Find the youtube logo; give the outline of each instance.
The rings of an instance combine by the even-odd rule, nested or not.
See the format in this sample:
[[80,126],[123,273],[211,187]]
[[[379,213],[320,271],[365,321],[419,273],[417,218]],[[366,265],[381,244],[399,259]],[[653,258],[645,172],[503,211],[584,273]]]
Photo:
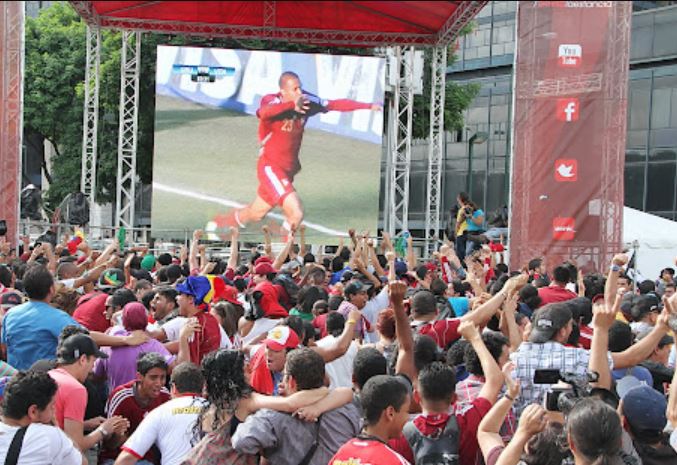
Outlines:
[[553,219],[553,239],[560,241],[569,241],[574,240],[575,236],[575,219],[568,217],[557,217]]
[[562,98],[557,100],[557,107],[556,114],[557,120],[567,122],[577,121],[579,118],[579,110],[580,106],[577,98]]
[[555,161],[554,169],[555,167],[555,180],[558,182],[577,182],[578,168],[577,160],[573,159],[559,159]]
[[565,68],[577,68],[581,66],[582,58],[582,47],[577,44],[561,44],[558,48],[558,66]]

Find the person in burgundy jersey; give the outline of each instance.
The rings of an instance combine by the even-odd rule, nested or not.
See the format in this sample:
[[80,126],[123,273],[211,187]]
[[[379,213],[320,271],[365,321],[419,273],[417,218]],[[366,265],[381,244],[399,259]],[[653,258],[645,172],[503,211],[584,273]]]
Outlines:
[[258,134],[260,146],[257,174],[259,185],[256,197],[253,202],[241,209],[236,209],[227,214],[217,216],[205,226],[207,231],[232,227],[242,227],[251,222],[259,222],[275,205],[282,208],[286,220],[283,226],[287,231],[295,230],[300,224],[303,218],[303,209],[301,201],[293,186],[294,177],[301,169],[299,153],[306,123],[310,116],[331,111],[345,112],[359,110],[382,111],[382,106],[378,104],[358,102],[350,99],[322,100],[303,91],[301,81],[297,74],[286,70],[279,78],[280,93],[262,96],[257,115],[260,121]]

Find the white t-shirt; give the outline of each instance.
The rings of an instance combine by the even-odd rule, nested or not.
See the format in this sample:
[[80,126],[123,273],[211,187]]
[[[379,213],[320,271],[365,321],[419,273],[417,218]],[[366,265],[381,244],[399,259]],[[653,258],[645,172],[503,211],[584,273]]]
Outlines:
[[136,457],[143,457],[154,444],[156,444],[162,456],[161,465],[176,465],[180,464],[193,447],[193,428],[205,401],[203,398],[190,395],[175,398],[157,407],[146,416],[134,432],[124,444],[122,448]]
[[[178,341],[181,329],[185,324],[189,318],[183,317],[176,317],[163,325],[160,329],[164,330],[165,333],[169,342]],[[224,348],[228,349],[232,348],[232,343],[221,325],[219,326],[221,337],[220,348]]]
[[66,287],[75,289],[79,294],[84,294],[84,290],[82,286],[77,288],[74,288],[74,283],[75,285],[76,278],[71,278],[69,279],[63,279],[58,281],[58,282]]
[[[18,465],[45,465],[49,464],[60,465],[82,465],[82,456],[79,450],[65,433],[55,426],[33,423],[27,429],[19,456]],[[10,426],[0,422],[0,456],[3,463],[7,454],[12,440],[19,427]]]
[[[325,370],[330,380],[330,389],[334,389],[338,387],[353,387],[352,379],[353,369],[353,363],[358,351],[358,346],[356,342],[352,341],[346,353],[340,357],[329,363],[325,364]],[[337,338],[331,335],[329,335],[316,342],[316,346],[325,347],[334,344]]]
[[365,306],[362,310],[362,314],[369,322],[373,331],[365,333],[364,340],[365,343],[375,343],[379,341],[379,336],[376,330],[376,323],[380,312],[388,307],[390,302],[387,285],[373,298],[367,302]]

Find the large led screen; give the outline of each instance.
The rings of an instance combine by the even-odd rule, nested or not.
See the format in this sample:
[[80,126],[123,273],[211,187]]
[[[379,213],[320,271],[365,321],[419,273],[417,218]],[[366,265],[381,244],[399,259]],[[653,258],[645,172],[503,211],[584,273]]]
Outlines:
[[382,58],[187,47],[159,46],[157,52],[155,143],[153,181],[152,226],[156,237],[176,236],[171,232],[186,229],[206,229],[215,240],[232,226],[239,226],[243,233],[259,233],[263,223],[282,233],[303,221],[308,236],[325,242],[351,228],[375,231],[378,213],[379,174],[382,142],[385,62]]

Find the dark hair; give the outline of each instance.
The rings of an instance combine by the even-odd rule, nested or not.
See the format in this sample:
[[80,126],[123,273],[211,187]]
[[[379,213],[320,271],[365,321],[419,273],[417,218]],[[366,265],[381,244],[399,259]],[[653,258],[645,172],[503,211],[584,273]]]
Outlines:
[[659,278],[661,278],[663,274],[667,272],[668,273],[674,276],[675,274],[675,269],[670,267],[669,267],[662,269],[659,275]]
[[145,279],[138,279],[134,286],[134,292],[138,292],[139,290],[146,289],[152,289],[153,285],[149,280]]
[[457,280],[453,280],[451,284],[453,288],[454,292],[462,296],[464,295],[466,290],[464,286],[463,281],[456,279]]
[[292,350],[287,356],[285,371],[294,379],[299,390],[307,390],[319,388],[324,384],[325,370],[325,363],[321,355],[309,348],[300,348]]
[[166,299],[175,303],[176,302],[176,298],[178,294],[176,290],[173,287],[169,286],[162,286],[155,289],[156,294],[162,296]]
[[334,295],[330,296],[327,302],[328,302],[328,307],[329,311],[336,311],[344,300],[343,296],[339,295]]
[[564,459],[568,456],[568,452],[562,444],[563,428],[563,424],[553,422],[548,424],[544,430],[529,439],[526,449],[529,451],[523,454],[521,458],[528,465],[561,465]]
[[351,253],[349,248],[344,246],[341,250],[340,249],[339,255],[344,262],[349,261],[351,256]]
[[414,363],[417,370],[419,371],[431,363],[439,360],[439,348],[437,344],[430,336],[424,335],[416,335],[414,342]]
[[332,312],[327,314],[326,323],[326,329],[327,333],[333,335],[331,336],[337,337],[343,332],[345,325],[345,317],[340,313],[336,312]]
[[376,375],[368,380],[361,391],[360,399],[361,398],[363,418],[366,426],[372,426],[379,422],[383,412],[387,408],[391,406],[397,411],[400,411],[410,392],[404,381],[394,376],[386,375]]
[[297,335],[301,340],[304,339],[304,329],[303,320],[299,316],[291,315],[283,319],[283,324],[291,328]]
[[630,325],[621,321],[618,320],[614,321],[609,329],[609,334],[608,349],[612,352],[622,352],[627,349],[632,345],[634,336],[633,335]]
[[322,289],[318,287],[314,286],[308,286],[303,288],[299,291],[298,298],[298,303],[297,307],[300,312],[308,314],[312,313],[312,309],[315,302],[319,300],[326,300],[328,297],[326,292]]
[[568,283],[570,280],[570,269],[563,265],[560,265],[554,268],[553,277],[554,281],[561,283]]
[[585,296],[589,299],[593,299],[596,295],[604,294],[604,290],[606,281],[606,277],[598,273],[584,275],[583,282],[585,289]]
[[541,305],[542,301],[538,293],[538,289],[532,284],[526,284],[519,292],[519,297],[520,301],[524,303],[532,310],[536,310]]
[[509,269],[507,265],[503,263],[499,263],[495,265],[494,271],[496,275],[500,277],[501,276],[505,274],[507,275],[509,273]]
[[89,331],[85,328],[81,326],[77,325],[67,325],[62,329],[60,334],[58,338],[58,345],[61,346],[62,342],[71,336],[78,334],[82,334],[89,335]]
[[317,300],[313,305],[313,310],[317,312],[318,315],[328,313],[328,302],[325,300]]
[[442,279],[436,278],[434,279],[433,279],[430,285],[430,291],[436,296],[440,296],[440,297],[444,296],[445,293],[447,289],[447,285],[446,284]]
[[8,267],[5,265],[0,265],[0,284],[4,286],[5,287],[11,287],[12,274],[12,270]]
[[168,365],[164,358],[158,353],[148,352],[150,353],[140,353],[137,359],[136,366],[137,372],[143,376],[144,376],[151,370],[155,368],[159,368],[165,371],[168,371]]
[[112,295],[111,302],[112,307],[118,307],[123,308],[127,304],[131,302],[137,302],[137,298],[133,291],[129,289],[125,288],[121,288],[114,291]]
[[411,299],[411,312],[420,315],[426,315],[435,313],[437,310],[436,300],[434,295],[430,291],[424,290],[420,290],[415,293]]
[[141,302],[147,310],[150,310],[150,304],[154,297],[156,293],[157,292],[153,289],[147,291],[143,294],[141,298]]
[[533,270],[537,270],[542,264],[543,260],[540,258],[536,258],[531,260],[530,260],[527,267],[529,271]]
[[670,288],[677,289],[677,284],[673,283],[666,283],[664,287],[666,288],[664,289]]
[[303,320],[304,332],[304,338],[302,344],[307,347],[310,345],[310,339],[316,340],[318,337],[318,333],[310,320]]
[[166,283],[168,279],[167,276],[167,268],[166,266],[162,266],[157,270],[156,274],[156,278],[159,283]]
[[[498,361],[502,353],[505,346],[509,346],[509,341],[503,334],[491,331],[493,332],[486,332],[482,334],[482,339],[494,360]],[[464,357],[464,361],[467,371],[477,376],[484,376],[484,374],[479,357],[473,347],[469,344],[465,347]]]
[[617,452],[621,448],[622,430],[621,421],[616,411],[601,400],[589,398],[584,398],[577,402],[567,417],[567,430],[571,441],[574,445],[577,452],[581,454],[588,462],[597,465],[609,465],[616,462]]
[[202,395],[204,384],[204,378],[200,368],[196,365],[190,362],[183,362],[175,367],[172,371],[171,378],[171,382],[179,393],[193,393],[198,395]]
[[[588,325],[591,323],[593,317],[592,308],[592,301],[587,297],[577,297],[568,301],[567,301],[572,311],[573,318],[577,323],[580,319],[581,324]],[[587,292],[587,285],[586,290]],[[602,292],[603,294],[603,287]]]
[[509,277],[507,274],[503,274],[491,285],[490,290],[491,295],[495,295],[502,290],[502,289],[507,281],[508,281]]
[[226,301],[221,301],[211,306],[211,308],[220,316],[222,322],[221,326],[228,336],[232,337],[237,333],[239,320],[244,314],[244,310],[242,306],[233,304],[233,303]]
[[639,295],[644,295],[649,293],[654,292],[655,292],[655,283],[651,280],[645,280],[638,284]]
[[168,283],[173,284],[183,275],[181,266],[174,264],[169,264],[166,269],[166,278]]
[[385,375],[387,372],[387,362],[384,356],[376,349],[372,347],[368,347],[359,349],[353,362],[353,379],[358,388],[361,390],[367,381],[371,378],[377,375]]
[[30,407],[35,404],[38,410],[44,411],[56,394],[58,387],[57,383],[45,372],[39,372],[29,371],[27,372],[18,372],[12,377],[5,388],[2,406],[3,410],[3,415],[14,420],[19,420],[26,416]]
[[465,364],[464,360],[466,347],[470,347],[470,343],[464,339],[459,339],[452,343],[447,351],[445,359],[447,364],[454,367]]
[[548,283],[545,279],[541,277],[532,281],[531,283],[536,289],[544,287],[548,285]]
[[203,359],[201,367],[205,385],[207,403],[199,415],[194,428],[194,437],[199,438],[203,432],[201,426],[212,405],[219,414],[213,415],[212,419],[211,430],[215,432],[230,422],[223,421],[233,414],[240,400],[251,395],[252,389],[245,379],[244,366],[244,354],[238,350],[220,349],[206,355]]
[[49,294],[51,288],[54,284],[54,279],[52,275],[45,266],[36,264],[29,267],[26,271],[23,278],[23,286],[26,293],[30,299],[39,300],[44,300]]
[[339,256],[335,256],[331,261],[331,271],[335,273],[341,271],[344,267],[344,263],[343,259]]
[[314,255],[311,252],[307,252],[309,253],[304,254],[303,259],[304,264],[315,263],[316,260]]
[[441,362],[434,362],[422,368],[418,376],[419,387],[422,398],[427,401],[443,401],[451,403],[452,397],[455,392],[456,382],[456,378],[454,370],[447,365]]

